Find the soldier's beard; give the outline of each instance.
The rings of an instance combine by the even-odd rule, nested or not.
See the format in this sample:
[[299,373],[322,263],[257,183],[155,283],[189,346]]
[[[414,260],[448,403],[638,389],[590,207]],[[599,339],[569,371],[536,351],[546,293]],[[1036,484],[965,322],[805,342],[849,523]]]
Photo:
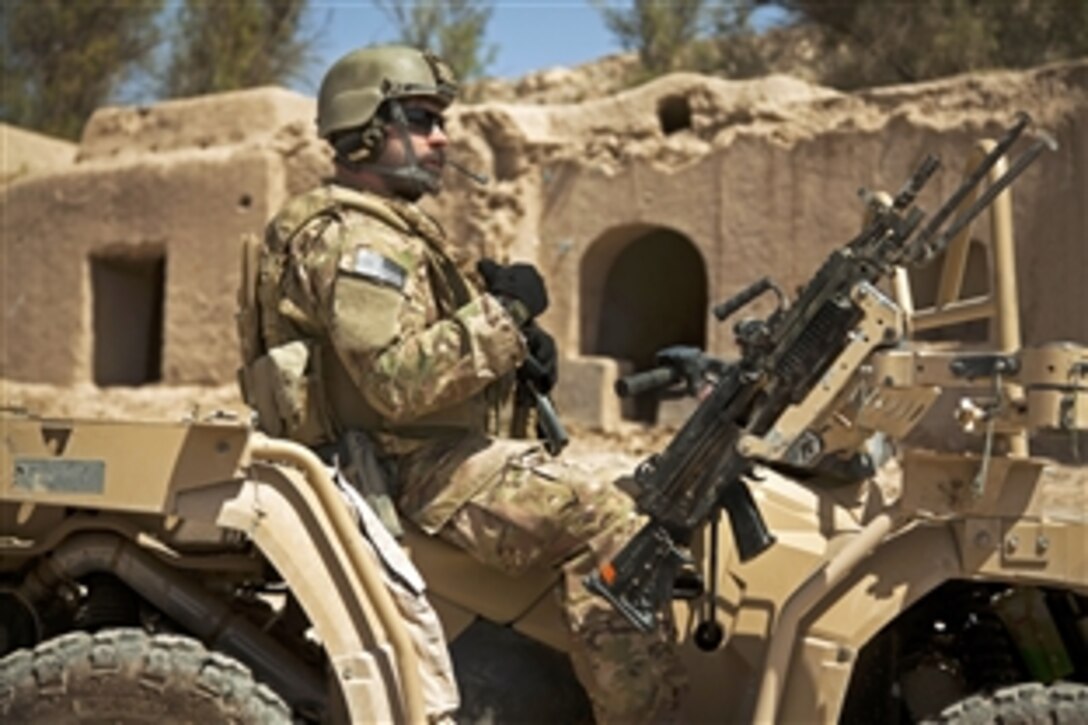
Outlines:
[[418,201],[425,193],[438,193],[441,187],[441,174],[445,164],[445,153],[442,149],[428,150],[422,155],[417,155],[410,135],[404,123],[390,129],[390,133],[399,134],[400,144],[399,152],[390,153],[385,145],[377,151],[375,161],[368,163],[369,168],[383,177],[388,192],[396,197],[412,202]]
[[397,196],[408,201],[415,202],[428,193],[437,194],[441,188],[441,172],[444,159],[436,154],[431,154],[413,163],[407,162],[392,172],[386,174],[386,178],[390,191]]

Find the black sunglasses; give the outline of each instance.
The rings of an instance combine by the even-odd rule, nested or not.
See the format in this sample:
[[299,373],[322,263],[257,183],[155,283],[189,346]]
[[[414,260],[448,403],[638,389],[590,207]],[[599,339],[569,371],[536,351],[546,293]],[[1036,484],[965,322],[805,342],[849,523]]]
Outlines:
[[403,107],[404,117],[410,129],[423,135],[430,135],[436,126],[441,130],[445,132],[445,119],[441,114],[426,108],[418,107]]

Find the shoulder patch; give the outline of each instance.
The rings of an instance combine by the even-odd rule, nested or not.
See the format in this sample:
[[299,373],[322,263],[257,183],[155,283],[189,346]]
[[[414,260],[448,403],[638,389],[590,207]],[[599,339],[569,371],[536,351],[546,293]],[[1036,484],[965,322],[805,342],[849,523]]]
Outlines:
[[355,275],[398,290],[403,290],[407,280],[407,272],[400,264],[370,249],[364,248],[359,248],[352,253],[347,271]]

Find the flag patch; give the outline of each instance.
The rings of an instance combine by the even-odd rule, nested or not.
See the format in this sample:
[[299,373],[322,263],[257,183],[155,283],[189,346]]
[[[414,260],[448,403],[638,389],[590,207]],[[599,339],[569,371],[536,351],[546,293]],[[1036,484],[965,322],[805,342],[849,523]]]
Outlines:
[[357,275],[395,289],[402,290],[406,284],[407,276],[406,270],[395,262],[369,249],[358,249],[355,253],[351,271]]

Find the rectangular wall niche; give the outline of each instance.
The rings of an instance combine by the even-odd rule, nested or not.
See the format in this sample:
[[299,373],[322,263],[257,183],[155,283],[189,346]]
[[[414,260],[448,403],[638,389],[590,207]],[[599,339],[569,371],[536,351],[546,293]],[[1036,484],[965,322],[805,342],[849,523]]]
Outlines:
[[93,307],[93,381],[99,385],[138,385],[160,381],[162,376],[163,321],[165,278],[165,253],[161,246],[120,246],[92,254],[90,264]]

